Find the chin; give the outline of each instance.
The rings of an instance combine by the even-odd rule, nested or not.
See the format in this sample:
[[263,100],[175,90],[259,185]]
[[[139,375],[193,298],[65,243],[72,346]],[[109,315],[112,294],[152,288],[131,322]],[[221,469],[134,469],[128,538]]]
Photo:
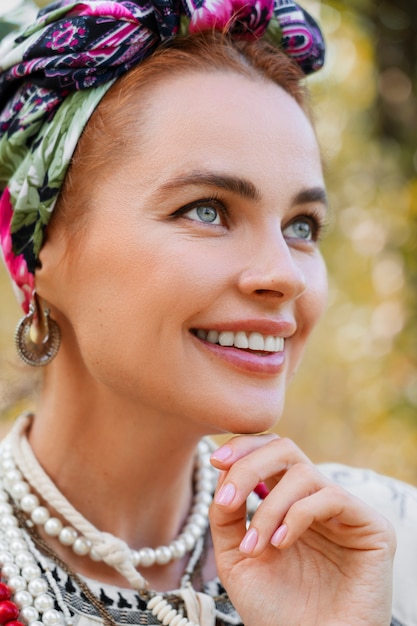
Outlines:
[[244,424],[239,428],[231,430],[229,434],[236,434],[234,435],[242,434],[255,435],[263,433],[272,429],[277,424],[278,418],[273,420],[266,420],[261,423],[259,420],[257,424],[247,424],[249,423]]
[[223,428],[220,424],[217,429],[213,424],[213,428],[209,435],[218,435],[229,434],[233,435],[244,434],[259,434],[273,429],[281,417],[283,408],[281,405],[273,410],[269,409],[268,411],[264,410],[261,407],[257,410],[247,411],[242,415],[238,415],[242,411],[241,406],[230,418],[230,420],[225,419],[223,423]]

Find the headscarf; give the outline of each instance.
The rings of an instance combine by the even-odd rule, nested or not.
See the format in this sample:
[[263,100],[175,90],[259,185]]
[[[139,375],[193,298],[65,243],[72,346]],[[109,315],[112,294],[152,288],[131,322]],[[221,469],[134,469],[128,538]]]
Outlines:
[[188,22],[188,32],[193,33],[207,29],[226,30],[233,36],[253,39],[266,35],[298,62],[306,75],[323,66],[325,46],[319,26],[307,12],[290,0],[60,0],[41,10],[33,24],[21,32],[7,37],[0,48],[0,214],[0,242],[5,263],[24,309],[27,313],[34,286],[34,274],[46,227],[51,216],[73,153],[86,123],[103,96],[116,79],[150,55],[164,41],[177,35],[184,17]]

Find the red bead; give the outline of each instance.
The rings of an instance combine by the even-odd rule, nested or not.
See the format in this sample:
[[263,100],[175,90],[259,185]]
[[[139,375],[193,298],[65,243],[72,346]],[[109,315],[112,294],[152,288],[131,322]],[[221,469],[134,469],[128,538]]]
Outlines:
[[9,600],[11,595],[9,587],[4,583],[1,583],[0,581],[0,601]]
[[16,620],[12,620],[12,621],[7,622],[7,626],[26,626],[21,622]]
[[261,499],[265,499],[269,493],[269,491],[265,483],[261,482],[255,487],[254,491]]
[[0,624],[5,625],[6,623],[17,619],[19,615],[19,610],[16,604],[8,600],[0,602]]

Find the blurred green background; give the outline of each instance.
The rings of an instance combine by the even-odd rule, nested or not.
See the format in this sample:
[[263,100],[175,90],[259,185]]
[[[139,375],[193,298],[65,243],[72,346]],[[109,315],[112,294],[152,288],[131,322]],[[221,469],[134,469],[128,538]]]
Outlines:
[[[415,90],[417,79],[417,3],[408,1],[351,0],[347,2],[304,0],[303,4],[320,20],[328,43],[327,63],[324,70],[309,80],[326,170],[332,212],[331,223],[321,247],[329,268],[330,292],[328,311],[313,337],[298,375],[290,387],[285,414],[277,426],[277,433],[293,437],[314,461],[336,461],[371,468],[417,484],[417,102]],[[0,277],[0,406],[3,428],[7,428],[12,417],[32,403],[35,375],[17,362],[13,344],[14,326],[21,315],[2,267]],[[19,0],[2,0],[15,4],[19,12]]]

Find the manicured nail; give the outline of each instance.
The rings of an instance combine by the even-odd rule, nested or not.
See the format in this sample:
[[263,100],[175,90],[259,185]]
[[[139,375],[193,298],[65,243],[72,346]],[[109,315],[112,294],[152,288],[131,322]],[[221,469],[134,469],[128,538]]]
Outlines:
[[211,458],[222,462],[225,461],[231,457],[233,453],[233,451],[231,447],[227,445],[224,445],[215,450],[211,455]]
[[216,504],[218,504],[226,506],[230,504],[234,498],[236,494],[236,489],[233,484],[229,483],[225,483],[220,489],[216,495],[215,500]]
[[240,551],[249,554],[254,550],[258,541],[258,534],[256,528],[250,528],[247,532],[241,543],[239,547]]
[[286,536],[288,531],[288,526],[287,528],[286,524],[282,524],[274,533],[272,536],[270,541],[273,546],[278,547],[282,542]]

